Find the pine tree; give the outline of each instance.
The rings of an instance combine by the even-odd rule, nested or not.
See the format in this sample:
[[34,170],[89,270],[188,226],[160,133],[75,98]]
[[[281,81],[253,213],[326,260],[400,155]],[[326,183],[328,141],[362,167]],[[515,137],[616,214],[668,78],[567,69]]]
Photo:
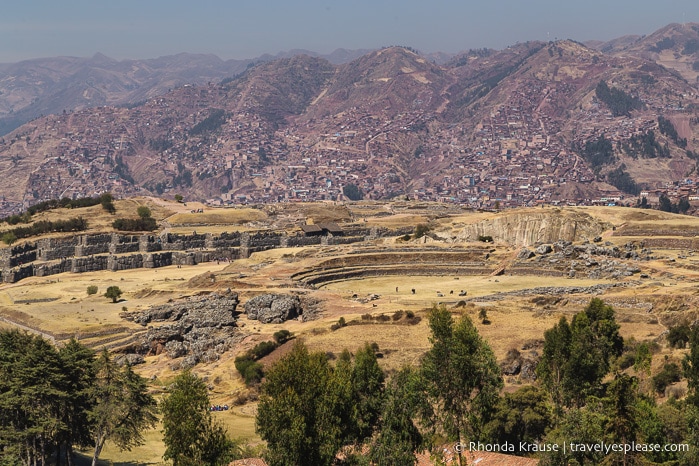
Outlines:
[[544,333],[544,342],[543,353],[536,370],[539,379],[550,394],[554,404],[556,412],[556,419],[561,417],[565,399],[564,386],[564,380],[567,376],[567,364],[570,357],[570,349],[572,334],[570,327],[565,317],[562,316],[558,324]]
[[234,457],[235,444],[229,439],[224,428],[214,422],[209,410],[210,404],[206,386],[202,380],[188,370],[181,373],[174,381],[167,396],[162,402],[160,407],[163,417],[163,430],[166,449],[164,456],[164,460],[172,460],[174,466],[216,466],[228,464]]
[[67,428],[62,419],[62,408],[67,397],[65,377],[62,372],[62,365],[57,352],[52,345],[40,337],[16,331],[0,332],[0,404],[0,445],[4,446],[4,454],[25,464],[44,464],[54,450],[55,439],[63,433]]
[[352,369],[351,378],[353,394],[353,404],[356,410],[355,420],[357,440],[361,442],[370,438],[382,412],[384,401],[384,374],[379,365],[374,351],[368,343],[356,352],[354,365]]
[[[433,407],[433,414],[428,421],[434,426],[440,428],[449,439],[463,443],[481,439],[484,424],[490,419],[498,400],[499,392],[503,385],[501,374],[494,355],[487,343],[483,341],[469,317],[464,315],[455,325],[450,313],[445,307],[433,308],[429,315],[429,324],[432,334],[430,339],[432,346],[422,361],[422,374],[427,384],[427,391],[430,402]],[[459,464],[463,464],[460,452],[459,453]]]
[[297,342],[290,353],[276,363],[266,374],[266,380],[261,387],[260,401],[257,410],[256,428],[262,439],[267,442],[267,451],[265,458],[270,466],[329,466],[333,461],[341,443],[338,437],[338,430],[330,427],[337,426],[336,412],[333,401],[337,396],[332,383],[333,371],[324,353],[310,353],[303,343]]
[[97,358],[95,368],[96,377],[91,392],[93,407],[88,413],[92,428],[92,435],[94,447],[92,466],[95,466],[107,439],[115,443],[121,450],[127,450],[132,447],[143,443],[142,430],[154,426],[157,420],[156,415],[156,403],[152,396],[148,394],[145,380],[133,372],[129,364],[118,368],[105,349]]
[[378,432],[371,444],[370,453],[370,460],[380,466],[413,466],[416,461],[415,453],[422,443],[422,435],[413,420],[417,417],[422,400],[422,384],[418,373],[410,368],[404,368],[393,377],[386,391],[386,401],[379,426]]
[[67,397],[65,401],[65,405],[62,409],[63,421],[67,428],[58,440],[65,454],[67,464],[72,466],[73,444],[84,448],[91,443],[90,426],[88,411],[93,407],[90,395],[90,389],[95,380],[95,355],[93,351],[73,339],[72,339],[58,351],[63,367],[63,371],[67,380]]

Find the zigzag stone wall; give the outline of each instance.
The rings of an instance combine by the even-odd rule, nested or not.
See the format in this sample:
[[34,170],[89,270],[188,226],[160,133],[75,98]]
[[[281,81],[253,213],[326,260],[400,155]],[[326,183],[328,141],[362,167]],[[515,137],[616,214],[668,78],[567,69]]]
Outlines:
[[346,244],[360,242],[373,237],[405,234],[400,230],[355,228],[350,231],[357,236],[317,237],[306,237],[301,235],[287,236],[284,232],[270,231],[224,233],[218,236],[207,234],[177,235],[173,234],[155,235],[133,235],[107,234],[79,235],[61,238],[47,238],[0,250],[0,280],[10,283],[32,276],[46,276],[67,272],[79,273],[102,270],[114,271],[141,268],[154,268],[172,265],[192,265],[213,260],[247,258],[251,253],[282,247]]

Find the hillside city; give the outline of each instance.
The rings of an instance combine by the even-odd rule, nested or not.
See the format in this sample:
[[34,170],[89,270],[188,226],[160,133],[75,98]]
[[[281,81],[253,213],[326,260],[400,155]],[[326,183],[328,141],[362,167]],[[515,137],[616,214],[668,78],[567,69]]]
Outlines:
[[[519,45],[484,57],[467,55],[452,65],[436,66],[407,49],[395,47],[373,52],[338,69],[323,60],[299,56],[253,67],[239,77],[205,85],[186,84],[163,95],[133,105],[86,108],[38,118],[0,139],[1,171],[11,180],[0,198],[0,217],[18,213],[43,200],[94,196],[107,191],[120,199],[138,195],[183,196],[215,206],[285,202],[406,199],[443,202],[484,209],[541,205],[637,204],[643,196],[652,205],[662,196],[696,202],[699,177],[693,162],[699,91],[676,73],[643,59],[606,55],[571,41]],[[620,112],[598,96],[595,86],[607,79],[611,84],[607,89],[639,104]],[[610,143],[610,153],[595,167],[584,153],[592,142]],[[659,125],[661,117],[673,127],[674,141]],[[333,69],[347,74],[335,79]]]

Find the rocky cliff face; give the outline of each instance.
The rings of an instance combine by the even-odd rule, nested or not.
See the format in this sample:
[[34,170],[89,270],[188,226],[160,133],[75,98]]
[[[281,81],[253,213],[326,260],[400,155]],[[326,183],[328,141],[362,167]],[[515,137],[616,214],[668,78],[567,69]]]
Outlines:
[[517,246],[530,246],[545,243],[553,243],[560,240],[575,242],[592,239],[611,227],[611,226],[597,220],[585,213],[577,212],[563,212],[558,209],[547,209],[538,213],[533,210],[526,212],[497,214],[490,218],[464,227],[457,236],[457,241],[477,241],[480,236],[491,236],[495,242],[501,242]]

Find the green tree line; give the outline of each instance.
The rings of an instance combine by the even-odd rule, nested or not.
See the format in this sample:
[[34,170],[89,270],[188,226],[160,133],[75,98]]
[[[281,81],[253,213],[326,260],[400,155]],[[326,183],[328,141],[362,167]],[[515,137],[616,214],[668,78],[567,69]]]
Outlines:
[[83,231],[87,229],[88,225],[87,221],[81,217],[74,217],[69,219],[52,221],[44,220],[38,221],[26,227],[17,227],[9,230],[4,233],[2,239],[7,244],[11,244],[18,239],[26,238],[52,232],[70,232]]
[[111,194],[105,193],[97,197],[87,197],[75,199],[71,199],[66,197],[60,199],[56,199],[44,201],[29,207],[23,214],[16,214],[0,219],[0,221],[11,225],[15,225],[21,223],[29,223],[32,216],[38,213],[53,210],[59,208],[82,208],[97,205],[104,202],[108,195],[111,202]]
[[596,87],[595,92],[596,97],[608,106],[610,110],[615,117],[622,116],[628,116],[632,110],[642,109],[644,107],[643,103],[639,98],[632,96],[621,90],[616,88],[610,88],[604,80],[601,80]]
[[[685,336],[690,349],[681,366],[676,364],[650,377],[654,345],[621,338],[613,307],[596,298],[570,320],[564,317],[546,332],[535,383],[503,395],[503,379],[493,353],[467,314],[456,319],[445,307],[434,307],[428,314],[431,346],[416,367],[405,367],[388,377],[379,368],[373,347],[367,345],[352,355],[345,351],[333,365],[325,353],[311,352],[299,341],[293,350],[267,371],[261,386],[256,427],[268,446],[264,457],[270,466],[386,465],[416,465],[415,451],[438,449],[446,443],[467,445],[471,442],[512,446],[505,453],[540,457],[540,465],[697,464],[699,409],[699,326],[675,332]],[[572,443],[660,444],[687,443],[689,451],[600,452],[596,451],[538,451],[526,445],[560,445]],[[682,377],[688,380],[688,395],[683,399],[673,398],[660,405],[653,394]],[[454,464],[469,465],[466,455],[458,454]]]
[[73,447],[92,448],[92,466],[94,466],[107,439],[122,449],[128,449],[143,442],[142,431],[155,424],[156,403],[148,393],[145,381],[127,365],[119,367],[105,350],[98,355],[73,339],[59,349],[40,337],[17,331],[1,331],[0,337],[0,464],[32,466],[54,464],[74,464]]

